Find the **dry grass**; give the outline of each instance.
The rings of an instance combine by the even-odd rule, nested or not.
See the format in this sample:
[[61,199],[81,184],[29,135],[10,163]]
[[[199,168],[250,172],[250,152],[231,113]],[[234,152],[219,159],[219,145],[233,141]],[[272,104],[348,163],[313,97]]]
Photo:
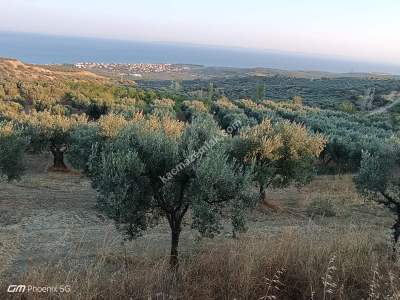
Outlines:
[[[305,228],[297,228],[287,229],[277,236],[269,235],[251,236],[245,235],[236,240],[225,240],[219,243],[204,239],[192,253],[182,258],[179,274],[175,276],[168,270],[167,257],[116,255],[105,247],[98,255],[94,261],[84,264],[66,257],[54,265],[31,269],[15,281],[37,286],[57,286],[61,284],[71,284],[71,294],[51,294],[52,298],[80,299],[315,299],[400,299],[400,281],[398,277],[400,269],[390,261],[390,248],[381,242],[376,232],[352,227],[331,229],[327,230],[319,226],[310,225]],[[51,296],[36,294],[25,294],[26,299],[38,299]],[[0,297],[5,300],[8,296],[2,287]]]
[[[99,212],[94,209],[95,195],[87,180],[75,174],[46,172],[50,161],[49,157],[29,160],[31,165],[22,181],[12,184],[0,183],[1,200],[0,205],[0,299],[207,299],[400,299],[399,266],[391,261],[389,230],[392,221],[389,215],[373,204],[366,204],[356,193],[351,176],[321,176],[305,187],[271,191],[268,196],[283,209],[265,214],[258,212],[250,217],[249,232],[233,240],[228,228],[213,240],[206,239],[196,242],[196,235],[186,226],[180,243],[181,262],[180,273],[176,276],[169,272],[168,263],[169,232],[167,227],[162,225],[147,232],[143,238],[135,242],[121,244],[122,238],[109,221],[98,217]],[[6,287],[13,283],[41,286],[71,285],[71,292],[67,294],[40,294],[36,293],[6,294]],[[315,203],[322,206],[316,209],[324,212],[326,202],[335,209],[336,214],[330,217],[306,214]]]
[[20,61],[12,59],[0,59],[0,79],[13,79],[29,81],[36,80],[44,81],[63,80],[61,79],[69,80],[73,79],[90,80],[106,80],[106,78],[88,71],[76,70],[70,71],[72,70],[67,71],[66,69],[62,70],[55,70],[58,68],[49,68],[26,64]]

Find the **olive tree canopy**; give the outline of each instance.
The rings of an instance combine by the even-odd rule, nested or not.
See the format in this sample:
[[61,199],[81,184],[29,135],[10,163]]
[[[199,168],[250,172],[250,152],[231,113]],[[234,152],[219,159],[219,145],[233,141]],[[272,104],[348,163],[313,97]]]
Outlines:
[[8,122],[0,122],[0,176],[6,176],[8,180],[18,179],[24,170],[23,158],[24,154],[28,141],[21,133],[21,131],[15,127],[12,123]]
[[251,171],[246,171],[228,157],[225,142],[227,138],[211,118],[194,119],[191,124],[186,124],[168,117],[160,117],[138,118],[129,124],[117,137],[106,142],[100,147],[94,147],[89,163],[89,173],[94,186],[99,192],[99,204],[128,236],[134,238],[147,228],[156,224],[158,220],[165,218],[168,222],[171,232],[171,266],[178,266],[178,245],[184,217],[190,209],[192,213],[192,226],[204,235],[211,236],[221,228],[223,212],[232,215],[232,225],[236,231],[245,228],[244,216],[246,209],[252,207],[255,203],[251,187]]
[[363,152],[359,173],[355,179],[357,188],[361,194],[374,201],[388,208],[396,217],[396,221],[393,226],[394,234],[394,241],[396,244],[400,236],[400,178],[399,174],[400,170],[400,141],[397,140],[390,141],[374,154],[366,151]]
[[30,148],[34,151],[50,151],[53,155],[54,161],[53,168],[57,170],[63,170],[67,168],[64,162],[64,153],[70,145],[72,132],[78,125],[87,123],[87,117],[84,115],[76,115],[66,116],[58,114],[53,114],[47,110],[42,112],[32,112],[29,114],[20,114],[18,122],[24,126],[26,134],[30,137]]
[[265,119],[262,123],[241,132],[240,136],[234,139],[231,155],[241,160],[246,164],[250,164],[255,160],[254,177],[259,187],[261,200],[266,201],[266,190],[269,186],[280,187],[287,186],[290,182],[304,183],[308,182],[314,173],[314,169],[315,163],[326,144],[326,140],[321,134],[311,134],[304,125],[283,121],[273,124],[271,120]]

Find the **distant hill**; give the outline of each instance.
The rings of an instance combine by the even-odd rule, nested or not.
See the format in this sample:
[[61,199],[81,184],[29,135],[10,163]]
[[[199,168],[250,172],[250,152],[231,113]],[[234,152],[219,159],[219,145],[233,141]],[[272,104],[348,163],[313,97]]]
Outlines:
[[[254,77],[268,77],[279,76],[287,78],[321,79],[325,78],[329,79],[344,78],[379,79],[394,79],[395,75],[380,73],[339,73],[319,71],[293,71],[259,67],[252,68],[225,67],[182,64],[164,65],[166,64],[140,64],[135,70],[131,72],[132,64],[123,64],[95,63],[87,62],[84,64],[80,63],[79,66],[69,64],[55,65],[46,65],[46,69],[54,70],[69,71],[73,72],[86,71],[94,73],[100,76],[117,79],[122,78],[134,80],[193,80],[197,79],[204,80],[209,80],[235,78]],[[154,65],[160,68],[156,70],[152,70]]]
[[101,76],[87,71],[78,70],[63,68],[59,70],[50,67],[27,64],[15,59],[5,58],[0,58],[0,80],[2,79],[28,81],[34,81],[73,80],[107,80],[107,78]]
[[328,78],[352,78],[375,79],[392,79],[396,77],[390,74],[378,73],[339,73],[319,71],[304,71],[300,70],[294,71],[257,67],[259,68],[238,68],[216,67],[198,67],[192,69],[195,76],[208,78],[209,77],[227,78],[231,77],[264,76],[264,77],[279,76],[295,78],[317,79]]
[[11,107],[28,111],[35,109],[39,111],[48,110],[65,114],[85,112],[93,117],[97,117],[97,111],[106,105],[112,105],[123,104],[123,100],[128,98],[137,99],[141,96],[146,97],[147,93],[137,93],[136,89],[130,87],[135,87],[135,82],[125,80],[121,82],[108,77],[104,77],[85,70],[80,70],[71,66],[51,65],[33,65],[24,63],[18,60],[5,58],[0,58],[0,110]]
[[[264,77],[281,76],[291,78],[319,79],[324,78],[352,78],[375,79],[391,79],[396,78],[396,76],[380,73],[338,73],[319,71],[292,71],[261,67],[255,68],[217,67],[213,67],[197,65],[180,65],[186,68],[178,68],[178,71],[158,72],[144,73],[142,79],[153,80],[188,80],[199,79],[208,80],[256,76]],[[28,64],[12,58],[0,58],[0,79],[28,81],[45,81],[60,80],[64,81],[79,80],[112,81],[119,80],[117,72],[112,72],[80,69],[71,64],[52,64],[44,65]],[[128,76],[124,77],[132,83],[135,78]]]

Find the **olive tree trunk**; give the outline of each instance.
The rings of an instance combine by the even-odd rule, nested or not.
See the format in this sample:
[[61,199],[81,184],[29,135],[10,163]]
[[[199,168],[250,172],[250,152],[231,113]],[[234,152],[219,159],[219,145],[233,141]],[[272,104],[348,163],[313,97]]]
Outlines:
[[178,254],[179,256],[178,250],[180,234],[180,230],[175,230],[171,231],[171,244],[170,259],[170,263],[171,269],[177,270],[179,266],[179,259]]
[[58,148],[54,148],[51,150],[53,157],[53,169],[58,170],[66,170],[67,168],[67,167],[64,162],[64,151]]
[[397,218],[396,223],[392,226],[393,234],[393,259],[396,259],[397,246],[400,236],[400,204],[396,205],[396,210]]
[[168,218],[171,231],[171,239],[170,260],[170,266],[171,270],[176,271],[179,269],[179,242],[181,231],[182,216],[175,216],[173,215]]

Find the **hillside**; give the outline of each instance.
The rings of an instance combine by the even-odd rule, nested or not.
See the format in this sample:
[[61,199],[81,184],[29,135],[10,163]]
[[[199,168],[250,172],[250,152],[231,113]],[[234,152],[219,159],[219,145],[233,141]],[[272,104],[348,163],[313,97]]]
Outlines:
[[53,80],[69,80],[73,79],[88,80],[106,80],[106,78],[88,71],[73,70],[57,71],[49,69],[43,66],[38,66],[34,65],[26,64],[18,60],[5,58],[0,58],[0,79],[6,79],[26,81],[46,80],[44,81]]
[[20,61],[13,59],[3,59],[0,59],[0,106],[7,107],[11,105],[20,109],[30,110],[33,108],[38,111],[47,110],[56,110],[65,113],[85,112],[90,115],[95,114],[96,116],[98,110],[104,109],[107,103],[107,107],[118,103],[124,99],[142,99],[139,97],[146,97],[146,94],[137,92],[135,88],[135,82],[127,80],[123,82],[114,80],[108,77],[104,77],[85,70],[81,70],[71,67],[61,66],[43,66],[26,64]]

